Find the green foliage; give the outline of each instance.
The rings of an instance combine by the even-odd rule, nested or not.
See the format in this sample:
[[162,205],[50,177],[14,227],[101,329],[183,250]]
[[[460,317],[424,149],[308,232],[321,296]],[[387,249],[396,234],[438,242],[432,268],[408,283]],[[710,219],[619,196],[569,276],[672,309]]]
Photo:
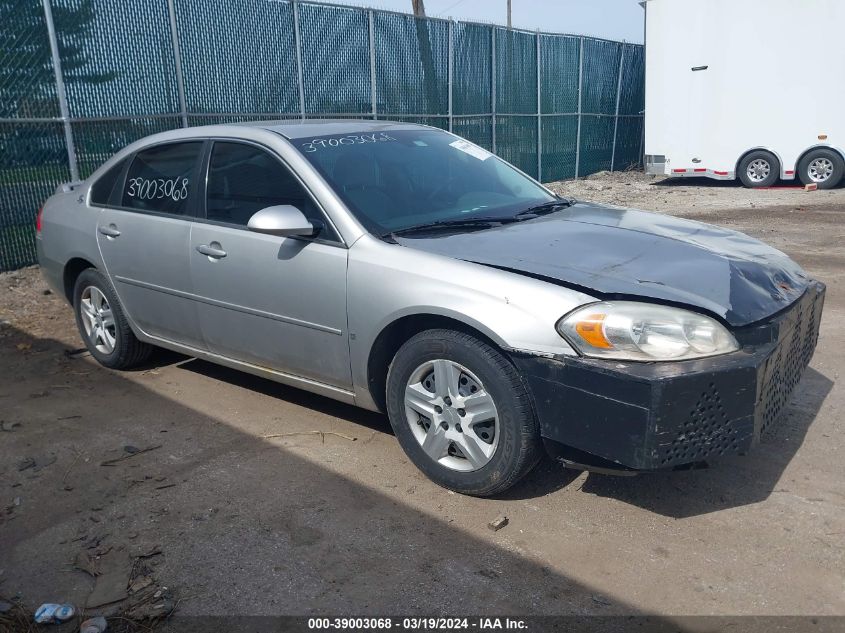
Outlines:
[[[0,5],[0,117],[53,117],[58,115],[54,73],[48,34],[45,21],[43,3],[39,0],[4,0]],[[60,35],[60,51],[64,80],[69,83],[81,83],[96,84],[111,81],[118,74],[90,72],[86,70],[86,43],[90,38],[95,16],[94,0],[75,0],[72,4],[60,6],[54,3],[52,10],[56,30]]]

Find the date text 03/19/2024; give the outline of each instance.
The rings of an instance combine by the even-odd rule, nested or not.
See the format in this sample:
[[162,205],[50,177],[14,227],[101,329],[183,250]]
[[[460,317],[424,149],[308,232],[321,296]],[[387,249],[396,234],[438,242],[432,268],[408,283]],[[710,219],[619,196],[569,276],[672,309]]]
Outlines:
[[346,618],[308,618],[308,630],[351,629],[358,630],[362,629],[383,630],[395,629],[410,630],[525,630],[529,627],[525,620],[517,618],[483,617],[474,618],[462,617],[453,618],[435,617],[377,618],[368,618],[358,617]]

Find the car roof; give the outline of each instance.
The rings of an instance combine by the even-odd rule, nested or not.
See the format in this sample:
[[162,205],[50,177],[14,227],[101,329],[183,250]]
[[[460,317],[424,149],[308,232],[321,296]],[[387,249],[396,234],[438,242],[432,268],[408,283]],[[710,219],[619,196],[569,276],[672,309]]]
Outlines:
[[[261,120],[225,123],[179,128],[157,133],[137,140],[125,147],[113,156],[87,178],[91,181],[97,179],[102,173],[131,153],[139,151],[154,144],[184,141],[219,135],[234,138],[255,136],[255,131],[269,131],[289,140],[337,135],[385,132],[399,130],[441,130],[435,127],[418,124],[383,120],[361,119],[282,119],[278,120]],[[245,134],[245,128],[251,128],[252,134]]]
[[283,119],[279,120],[252,121],[228,124],[226,125],[256,127],[265,129],[281,135],[289,139],[297,139],[318,136],[324,136],[351,133],[383,132],[394,130],[426,129],[430,126],[416,124],[382,120],[354,119]]

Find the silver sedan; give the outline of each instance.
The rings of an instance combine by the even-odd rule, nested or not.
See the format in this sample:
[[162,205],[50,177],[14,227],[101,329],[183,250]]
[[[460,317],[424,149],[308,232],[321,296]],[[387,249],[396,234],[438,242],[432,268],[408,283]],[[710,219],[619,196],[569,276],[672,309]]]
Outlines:
[[400,443],[414,463],[435,482],[464,494],[500,494],[527,474],[546,451],[572,467],[626,472],[671,469],[747,450],[775,423],[815,349],[825,290],[782,253],[739,233],[689,221],[564,199],[484,149],[445,131],[419,125],[349,120],[236,124],[183,129],[150,136],[125,148],[84,181],[62,185],[38,213],[37,248],[44,277],[73,306],[80,332],[93,357],[109,368],[128,368],[145,362],[155,347],[168,348],[387,414]]

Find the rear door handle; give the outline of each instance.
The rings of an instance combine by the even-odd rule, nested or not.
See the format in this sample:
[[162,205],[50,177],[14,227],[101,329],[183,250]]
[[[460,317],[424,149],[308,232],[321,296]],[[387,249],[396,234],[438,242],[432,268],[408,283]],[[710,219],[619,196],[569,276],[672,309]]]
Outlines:
[[107,237],[111,238],[115,238],[121,235],[120,231],[116,227],[114,224],[111,224],[107,226],[99,226],[98,229],[101,234]]
[[211,258],[220,259],[227,257],[227,252],[221,248],[219,244],[213,241],[212,245],[200,245],[196,247],[196,251]]

